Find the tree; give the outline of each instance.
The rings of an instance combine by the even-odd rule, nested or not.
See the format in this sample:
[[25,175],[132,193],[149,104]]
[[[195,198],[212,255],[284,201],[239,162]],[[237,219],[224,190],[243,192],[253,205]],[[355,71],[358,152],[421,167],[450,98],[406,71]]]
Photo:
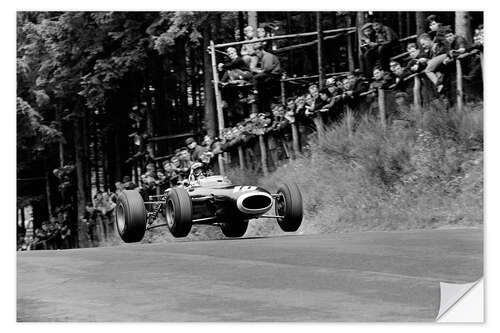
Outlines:
[[463,11],[456,11],[455,14],[455,30],[456,34],[461,36],[465,38],[468,42],[472,42],[472,38],[471,19],[469,12]]
[[424,12],[418,11],[416,13],[415,11],[416,27],[416,34],[419,35],[427,31],[428,30],[426,26],[426,20],[424,14]]

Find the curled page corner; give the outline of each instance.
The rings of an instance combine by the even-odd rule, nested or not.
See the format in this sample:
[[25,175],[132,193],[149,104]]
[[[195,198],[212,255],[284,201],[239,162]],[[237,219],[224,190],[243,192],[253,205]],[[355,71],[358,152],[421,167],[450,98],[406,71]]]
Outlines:
[[438,314],[435,321],[442,321],[442,317],[451,309],[475,286],[482,281],[482,278],[474,282],[461,284],[440,282],[440,305]]

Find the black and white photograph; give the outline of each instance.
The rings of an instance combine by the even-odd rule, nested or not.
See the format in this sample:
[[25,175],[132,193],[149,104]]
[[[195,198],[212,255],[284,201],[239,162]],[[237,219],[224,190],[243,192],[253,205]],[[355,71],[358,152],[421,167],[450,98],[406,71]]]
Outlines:
[[[339,11],[333,3],[320,9],[231,11],[244,3],[235,4],[229,9],[214,6],[214,11],[196,10],[35,10],[18,8],[8,14],[15,17],[16,68],[15,191],[16,202],[15,303],[16,322],[158,322],[162,323],[417,322],[483,322],[484,221],[483,56],[484,11],[389,10]],[[475,292],[481,299],[472,306],[466,297]],[[467,316],[452,313],[468,303]],[[3,222],[13,226],[12,213]]]

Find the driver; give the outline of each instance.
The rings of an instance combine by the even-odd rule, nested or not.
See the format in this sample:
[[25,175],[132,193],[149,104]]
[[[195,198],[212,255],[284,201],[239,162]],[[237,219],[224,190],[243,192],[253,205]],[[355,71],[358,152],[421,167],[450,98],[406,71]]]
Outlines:
[[208,164],[201,162],[197,162],[192,165],[191,170],[191,175],[192,180],[197,180],[205,178],[212,175],[213,174],[208,165]]

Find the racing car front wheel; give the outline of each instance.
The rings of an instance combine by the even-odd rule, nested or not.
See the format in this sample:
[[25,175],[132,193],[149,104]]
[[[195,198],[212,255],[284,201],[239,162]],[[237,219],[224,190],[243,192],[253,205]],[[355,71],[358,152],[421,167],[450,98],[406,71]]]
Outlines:
[[186,237],[190,232],[192,224],[192,201],[186,189],[179,187],[171,189],[167,197],[165,211],[167,225],[172,235],[177,238],[180,237]]
[[138,191],[134,190],[125,190],[118,196],[116,209],[115,220],[118,232],[124,242],[128,243],[141,241],[145,233],[147,215],[143,199]]
[[275,206],[276,214],[283,217],[277,218],[277,221],[281,229],[286,232],[292,232],[297,230],[300,226],[302,221],[303,215],[302,197],[298,187],[294,182],[289,184],[284,184],[280,186],[277,192],[278,195],[275,202]]
[[227,237],[242,237],[245,233],[247,229],[248,225],[248,221],[242,220],[244,221],[233,221],[230,223],[222,223],[220,226],[222,233]]

